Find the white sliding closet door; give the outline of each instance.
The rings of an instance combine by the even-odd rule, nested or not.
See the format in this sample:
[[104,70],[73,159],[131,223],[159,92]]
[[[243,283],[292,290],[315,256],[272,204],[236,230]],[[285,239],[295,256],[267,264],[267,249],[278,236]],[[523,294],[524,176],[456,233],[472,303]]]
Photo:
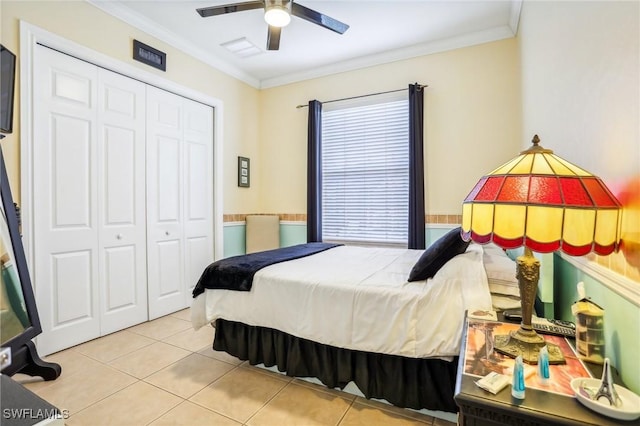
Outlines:
[[38,338],[39,352],[44,355],[140,322],[147,318],[144,171],[145,161],[144,84],[38,45],[34,61],[34,123],[33,170],[34,252],[33,281],[43,332]]
[[212,151],[213,131],[213,108],[150,86],[147,89],[147,235],[149,318],[153,319],[189,306],[191,302],[191,290],[205,267],[213,261],[213,155]]
[[43,332],[38,338],[39,354],[44,355],[99,335],[100,324],[99,299],[92,285],[98,282],[97,155],[96,101],[97,97],[97,68],[91,65],[42,47],[38,46],[35,62],[39,72],[35,77],[34,86],[35,107],[34,114],[35,129],[33,153],[34,163],[34,228],[35,234],[33,279],[37,304]]
[[183,157],[185,167],[184,220],[186,297],[185,306],[190,306],[192,301],[192,291],[204,270],[214,259],[213,248],[214,244],[213,235],[213,109],[209,106],[184,98],[185,125]]
[[101,334],[106,334],[147,320],[146,229],[145,138],[145,85],[137,81],[99,68],[98,119],[98,162],[99,190],[98,202],[100,265]]

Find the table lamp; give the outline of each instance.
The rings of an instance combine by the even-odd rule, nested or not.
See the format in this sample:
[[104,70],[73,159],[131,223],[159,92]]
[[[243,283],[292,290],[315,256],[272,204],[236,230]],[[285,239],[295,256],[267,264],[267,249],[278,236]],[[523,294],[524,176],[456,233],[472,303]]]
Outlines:
[[481,178],[463,202],[462,227],[462,238],[484,244],[492,242],[504,249],[512,249],[524,246],[524,254],[516,259],[516,277],[518,281],[521,299],[522,321],[518,330],[506,335],[496,335],[493,342],[494,350],[514,358],[521,354],[524,361],[536,365],[539,351],[544,346],[548,347],[550,363],[560,364],[565,362],[561,350],[555,345],[549,344],[533,330],[531,323],[539,276],[540,263],[531,252],[547,253],[559,250],[573,256],[581,256],[593,252],[603,255],[608,255],[618,248],[621,230],[621,204],[599,178],[557,156],[550,150],[538,145],[540,140],[536,134],[532,140],[533,146],[487,175]]

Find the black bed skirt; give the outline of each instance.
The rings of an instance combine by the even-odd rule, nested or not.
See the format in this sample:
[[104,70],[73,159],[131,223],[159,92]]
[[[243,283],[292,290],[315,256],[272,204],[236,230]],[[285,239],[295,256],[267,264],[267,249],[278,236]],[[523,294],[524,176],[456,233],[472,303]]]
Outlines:
[[439,359],[419,359],[344,349],[321,344],[293,336],[274,329],[246,325],[241,323],[218,319],[215,325],[216,331],[213,346],[215,350],[224,351],[242,360],[248,360],[251,365],[263,364],[268,367],[276,366],[280,372],[285,372],[290,377],[317,377],[326,387],[343,389],[350,381],[354,382],[366,398],[384,399],[396,406],[408,408],[436,410],[455,413],[458,409],[453,399],[458,361],[457,357],[451,362]]

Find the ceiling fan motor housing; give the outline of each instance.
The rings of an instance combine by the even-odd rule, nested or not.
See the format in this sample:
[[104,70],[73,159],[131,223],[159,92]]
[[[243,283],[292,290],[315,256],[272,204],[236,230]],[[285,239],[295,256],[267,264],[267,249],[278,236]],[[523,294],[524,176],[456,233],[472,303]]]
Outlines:
[[272,7],[279,7],[289,12],[291,12],[291,5],[292,1],[290,0],[266,0],[264,1],[265,5],[265,9],[268,9]]

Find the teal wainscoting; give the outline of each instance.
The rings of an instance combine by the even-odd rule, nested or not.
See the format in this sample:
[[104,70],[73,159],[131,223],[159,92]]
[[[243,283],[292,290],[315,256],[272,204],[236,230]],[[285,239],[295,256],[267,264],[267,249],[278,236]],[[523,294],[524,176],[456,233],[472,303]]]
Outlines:
[[429,247],[432,243],[436,241],[443,236],[452,229],[459,225],[426,225],[425,230],[425,241],[426,247]]
[[[280,227],[281,245],[286,246],[304,243],[306,242],[306,223],[300,222],[283,222]],[[425,225],[425,241],[427,247],[451,230],[460,225]]]
[[[229,257],[246,253],[245,240],[245,222],[229,222],[224,224],[224,257]],[[280,245],[283,247],[306,243],[307,239],[305,222],[293,222],[281,221],[280,226]],[[441,237],[454,227],[437,226],[439,227],[425,227],[426,246],[428,246]]]
[[307,242],[307,231],[306,222],[294,222],[280,221],[280,244],[282,247],[286,247],[298,244],[303,244]]
[[[228,257],[243,254],[245,254],[245,222],[229,222],[224,224],[224,257]],[[284,247],[293,245],[306,243],[307,239],[305,222],[294,222],[282,221],[280,224],[280,245]],[[425,226],[425,231],[426,245],[428,246],[441,237],[457,225],[436,225],[436,227]]]
[[622,296],[590,274],[568,262],[561,256],[556,253],[554,264],[554,295],[556,310],[556,317],[561,319],[575,321],[571,312],[571,306],[578,299],[576,286],[579,281],[584,282],[587,297],[588,297],[604,309],[605,353],[610,360],[611,364],[617,368],[626,387],[636,393],[640,395],[640,363],[638,359],[640,352],[640,307],[637,300],[635,303]]
[[[224,224],[224,242],[223,240],[224,252],[223,257],[227,257],[244,254],[246,253],[245,236],[246,227],[244,222],[229,222]],[[280,222],[280,246],[284,247],[293,245],[306,243],[306,223],[302,222]]]
[[224,258],[244,254],[246,253],[245,236],[245,222],[229,222],[224,224],[223,247],[224,252],[223,255]]

